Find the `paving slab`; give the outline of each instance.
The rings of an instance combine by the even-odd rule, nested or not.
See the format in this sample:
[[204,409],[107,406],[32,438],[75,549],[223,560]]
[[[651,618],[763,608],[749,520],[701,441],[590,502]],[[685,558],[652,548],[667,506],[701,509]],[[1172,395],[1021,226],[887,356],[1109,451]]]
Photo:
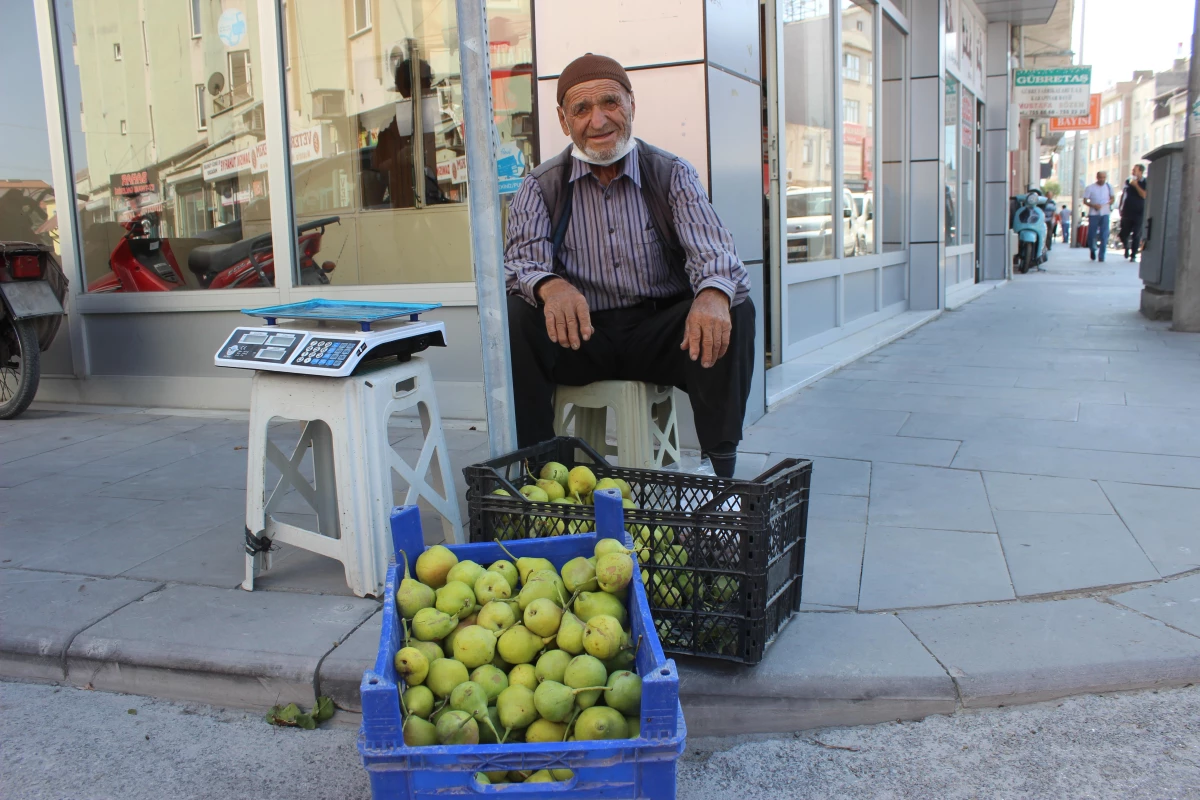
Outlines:
[[809,512],[809,519],[816,519],[863,523],[867,521],[868,497],[848,495],[814,493],[810,495]]
[[1200,574],[1182,578],[1114,595],[1111,601],[1140,612],[1200,638]]
[[873,465],[869,521],[871,525],[985,532],[995,532],[996,528],[979,472],[885,463],[877,463]]
[[1118,516],[1011,511],[996,511],[995,515],[1014,587],[1020,597],[1161,579],[1159,574]]
[[943,466],[949,465],[958,447],[958,442],[895,436],[886,436],[861,433],[829,431],[812,431],[800,428],[790,431],[775,429],[750,429],[740,445],[745,449],[760,452],[784,453],[792,455],[820,456],[867,461],[885,461]]
[[999,539],[996,534],[958,531],[928,530],[870,525],[867,530],[858,607],[860,611],[936,606],[1013,599],[1014,594]]
[[1069,695],[1180,685],[1200,680],[1200,640],[1135,613],[1090,598],[1045,602],[1022,602],[903,612],[899,617],[953,676],[964,707],[973,708],[1039,702]]
[[1050,400],[1040,403],[1016,403],[1010,400],[991,398],[966,398],[931,395],[890,393],[885,391],[872,392],[834,391],[812,387],[796,397],[798,402],[805,405],[930,413],[954,413],[1001,417],[1072,420],[1077,417],[1078,401]]
[[379,608],[377,602],[355,598],[261,592],[173,584],[124,607],[77,635],[67,654],[67,679],[72,683],[109,691],[149,695],[228,706],[266,708],[277,703],[295,702],[307,706],[315,702],[314,681],[320,660]]
[[995,510],[1030,511],[1089,514],[1113,514],[1114,510],[1097,482],[1077,479],[989,472],[984,472],[983,476],[990,504]]
[[65,656],[68,646],[79,633],[120,608],[160,588],[161,584],[123,579],[95,579],[54,573],[0,568],[0,675],[6,678],[24,680],[62,680],[66,677]]
[[775,464],[787,457],[801,457],[810,458],[813,462],[811,489],[812,493],[854,495],[868,497],[870,490],[871,461],[827,457],[795,456],[780,452],[771,452],[767,459],[767,464]]
[[[126,577],[231,588],[239,586],[245,575],[244,519],[237,519],[221,524],[127,570],[122,574]],[[289,553],[274,553],[272,563],[277,564],[286,559]]]
[[751,428],[782,429],[792,429],[798,426],[819,430],[841,430],[886,435],[895,435],[908,417],[907,411],[879,411],[855,408],[843,408],[802,406],[792,398],[778,406],[754,424]]
[[838,724],[853,725],[952,713],[956,702],[954,687],[948,675],[894,615],[800,612],[790,621],[756,667],[707,663],[678,657],[681,698],[691,736],[784,732],[825,726],[836,720]]
[[865,522],[845,522],[812,519],[809,523],[806,536],[802,588],[802,601],[807,604],[846,608],[855,608],[858,603],[866,527]]
[[1057,447],[995,441],[964,441],[950,466],[959,469],[1020,473],[1194,488],[1200,488],[1200,458],[1125,452],[1099,451],[1092,449]]
[[1110,482],[1102,482],[1101,486],[1129,529],[1160,573],[1165,576],[1181,573],[1200,567],[1200,490]]
[[339,646],[327,655],[321,663],[319,671],[318,684],[320,694],[330,697],[338,708],[361,713],[360,685],[365,671],[373,668],[378,652],[382,626],[382,611],[369,618],[343,641]]

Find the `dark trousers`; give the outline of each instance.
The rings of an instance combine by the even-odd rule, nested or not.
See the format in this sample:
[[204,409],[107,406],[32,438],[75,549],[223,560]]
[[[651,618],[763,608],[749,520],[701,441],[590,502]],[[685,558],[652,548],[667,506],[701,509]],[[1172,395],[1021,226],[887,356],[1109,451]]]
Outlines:
[[753,371],[756,309],[748,299],[731,309],[731,340],[726,354],[707,370],[680,348],[692,300],[688,296],[659,308],[647,307],[594,312],[590,315],[595,333],[575,351],[552,342],[547,334],[543,309],[534,307],[518,296],[508,296],[508,312],[518,443],[521,448],[553,438],[553,398],[555,385],[581,386],[600,380],[627,380],[676,386],[689,394],[701,447],[709,451],[723,442],[739,443]]
[[1141,231],[1143,219],[1141,215],[1129,215],[1129,217],[1121,217],[1121,237],[1125,251],[1125,256],[1136,258],[1139,252]]

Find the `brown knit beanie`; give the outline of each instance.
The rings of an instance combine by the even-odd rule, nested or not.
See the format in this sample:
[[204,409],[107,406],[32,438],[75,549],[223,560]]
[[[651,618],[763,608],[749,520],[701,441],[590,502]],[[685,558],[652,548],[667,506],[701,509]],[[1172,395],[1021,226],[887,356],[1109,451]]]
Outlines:
[[557,87],[557,103],[561,106],[568,91],[575,86],[592,80],[611,79],[621,84],[627,91],[633,91],[626,70],[615,60],[610,57],[588,53],[572,61],[564,68],[559,77]]

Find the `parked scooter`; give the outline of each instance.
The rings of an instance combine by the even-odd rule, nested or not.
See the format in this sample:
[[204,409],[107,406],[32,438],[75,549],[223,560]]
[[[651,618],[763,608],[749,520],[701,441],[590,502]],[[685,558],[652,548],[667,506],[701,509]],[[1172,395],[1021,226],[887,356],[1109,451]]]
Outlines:
[[[110,273],[89,284],[88,293],[171,291],[186,286],[185,278],[168,240],[158,237],[153,217],[140,216],[123,225],[127,230],[110,257]],[[266,233],[253,238],[195,247],[188,255],[188,267],[203,289],[270,287],[276,282],[271,234]],[[298,244],[301,285],[329,284],[328,274],[337,266],[330,260],[318,265],[315,260],[326,226],[341,222],[337,216],[314,221],[298,227]]]
[[1023,199],[1012,220],[1012,228],[1018,235],[1018,250],[1013,259],[1014,271],[1025,275],[1031,269],[1042,271],[1040,265],[1047,260],[1044,248],[1047,229],[1044,212],[1041,205],[1045,198],[1035,191],[1030,191]]
[[27,242],[0,242],[0,419],[12,419],[24,411],[32,401],[36,393],[40,377],[40,353],[49,349],[61,325],[68,282],[49,246]]

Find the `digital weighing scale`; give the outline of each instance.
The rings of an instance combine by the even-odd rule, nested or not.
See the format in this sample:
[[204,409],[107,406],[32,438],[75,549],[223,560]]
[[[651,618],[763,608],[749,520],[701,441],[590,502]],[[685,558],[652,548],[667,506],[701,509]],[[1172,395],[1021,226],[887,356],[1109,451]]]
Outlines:
[[[343,378],[352,374],[366,361],[395,356],[402,361],[430,346],[446,346],[444,322],[419,320],[420,313],[439,308],[440,304],[413,304],[380,302],[332,301],[317,299],[308,301],[241,311],[250,316],[264,317],[266,325],[236,328],[213,358],[216,366]],[[277,319],[291,320],[286,327],[277,325]]]

